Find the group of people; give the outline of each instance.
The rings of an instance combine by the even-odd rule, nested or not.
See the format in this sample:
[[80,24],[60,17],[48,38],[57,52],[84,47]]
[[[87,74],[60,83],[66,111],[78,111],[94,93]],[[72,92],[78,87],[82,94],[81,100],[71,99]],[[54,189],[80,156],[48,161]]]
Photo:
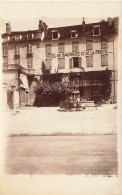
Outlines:
[[76,108],[79,108],[80,106],[80,104],[81,100],[80,95],[75,96],[71,95],[67,100],[67,101],[69,105],[69,109],[73,107],[74,107],[74,103],[76,103]]

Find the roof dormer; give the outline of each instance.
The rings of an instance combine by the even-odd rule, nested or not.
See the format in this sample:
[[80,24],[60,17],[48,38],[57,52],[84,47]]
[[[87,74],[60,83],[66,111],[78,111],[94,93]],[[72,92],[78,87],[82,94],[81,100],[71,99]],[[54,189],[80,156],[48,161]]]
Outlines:
[[100,25],[94,25],[93,28],[93,36],[97,36],[101,35],[100,29]]
[[52,36],[52,40],[58,40],[60,36],[59,31],[57,30],[53,30],[52,32],[51,30]]
[[72,30],[71,33],[71,38],[77,38],[78,34],[76,30]]

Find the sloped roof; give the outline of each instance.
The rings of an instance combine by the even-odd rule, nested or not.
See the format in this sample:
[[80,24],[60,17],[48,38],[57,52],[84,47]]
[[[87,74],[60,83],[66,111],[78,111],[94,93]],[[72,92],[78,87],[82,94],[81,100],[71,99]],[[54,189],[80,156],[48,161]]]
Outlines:
[[[53,28],[49,28],[45,31],[45,35],[44,39],[45,41],[52,40],[52,31],[58,30],[56,31],[58,31],[60,35],[59,40],[63,40],[66,39],[71,38],[71,31],[75,30],[77,33],[79,38],[80,37],[93,35],[93,30],[94,26],[100,26],[101,31],[101,35],[114,34],[118,33],[117,32],[117,30],[114,26],[114,21],[113,23],[110,27],[108,24],[108,21],[101,21],[101,22],[86,24],[82,25],[82,24],[70,26],[58,27]],[[22,35],[31,33],[42,32],[39,30],[29,30],[27,31],[12,31],[11,34],[9,34],[10,37],[15,35],[20,34]],[[9,35],[5,33],[4,33],[2,36]]]

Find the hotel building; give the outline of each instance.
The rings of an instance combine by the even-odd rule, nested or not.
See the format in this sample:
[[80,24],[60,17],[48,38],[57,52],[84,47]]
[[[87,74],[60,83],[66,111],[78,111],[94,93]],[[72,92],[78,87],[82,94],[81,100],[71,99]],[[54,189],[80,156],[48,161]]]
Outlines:
[[[72,89],[79,88],[81,96],[91,100],[93,96],[101,95],[104,100],[110,101],[113,103],[117,102],[117,74],[118,58],[117,60],[118,52],[118,17],[115,17],[95,23],[86,24],[84,18],[79,25],[50,28],[49,29],[46,23],[40,20],[39,25],[37,30],[19,31],[15,32],[11,31],[10,23],[6,23],[6,33],[2,34],[3,63],[3,90],[4,98],[9,108],[13,108],[21,106],[33,105],[35,100],[35,90],[39,83],[42,72],[42,64],[45,64],[46,68],[50,71],[50,75],[56,74],[65,75],[67,79],[69,75],[74,73],[74,78],[70,80]],[[106,87],[107,83],[104,77],[106,74],[110,75],[108,79],[111,85],[109,95]]]

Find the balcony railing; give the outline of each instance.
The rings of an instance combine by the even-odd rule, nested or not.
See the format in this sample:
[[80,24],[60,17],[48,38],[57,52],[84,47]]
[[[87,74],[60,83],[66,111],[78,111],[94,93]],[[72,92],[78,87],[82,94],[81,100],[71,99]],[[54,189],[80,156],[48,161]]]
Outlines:
[[14,59],[20,59],[20,54],[15,54],[14,57]]
[[33,58],[33,53],[29,53],[25,56],[28,58]]
[[12,70],[18,69],[18,64],[10,64],[6,65],[3,65],[3,70],[7,70],[14,69]]
[[27,74],[30,74],[28,75],[33,74],[35,73],[35,69],[27,69]]

